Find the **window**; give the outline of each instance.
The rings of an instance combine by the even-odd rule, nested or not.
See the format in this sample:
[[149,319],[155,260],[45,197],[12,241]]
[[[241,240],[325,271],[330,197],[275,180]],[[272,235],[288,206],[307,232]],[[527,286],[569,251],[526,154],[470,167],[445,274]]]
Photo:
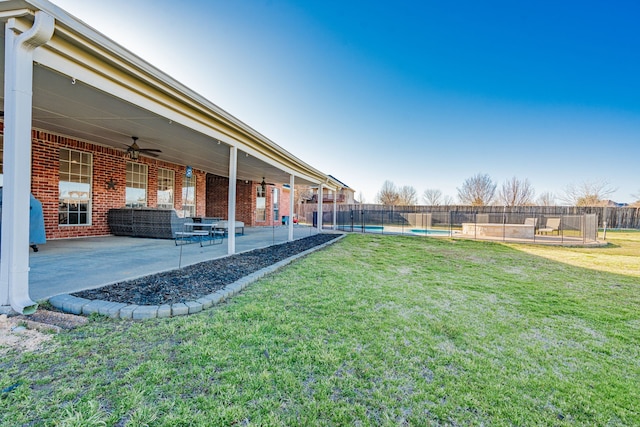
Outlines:
[[68,149],[60,149],[59,157],[59,225],[86,225],[90,224],[91,177],[92,175],[92,154]]
[[274,187],[272,191],[272,203],[273,207],[274,221],[277,221],[279,216],[279,189],[275,187]]
[[147,207],[147,165],[137,163],[127,162],[126,179],[126,206],[135,208],[138,207]]
[[256,211],[256,221],[260,221],[262,222],[266,221],[266,198],[265,189],[264,191],[261,185],[257,186]]
[[158,180],[157,203],[158,208],[169,209],[173,209],[174,205],[175,172],[172,170],[158,168]]
[[275,187],[274,186],[272,193],[272,202],[274,211],[280,210],[279,209],[279,189]]
[[183,179],[182,196],[184,216],[187,217],[194,217],[196,214],[196,176],[186,177],[186,175]]

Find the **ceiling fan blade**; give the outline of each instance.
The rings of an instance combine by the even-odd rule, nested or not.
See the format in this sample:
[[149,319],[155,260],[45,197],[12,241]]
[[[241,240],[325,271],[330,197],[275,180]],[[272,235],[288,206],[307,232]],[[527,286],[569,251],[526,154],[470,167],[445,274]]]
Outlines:
[[159,149],[154,149],[142,148],[138,150],[142,152],[156,152],[160,153],[163,152]]
[[158,154],[145,150],[140,150],[140,154],[154,157],[158,157]]

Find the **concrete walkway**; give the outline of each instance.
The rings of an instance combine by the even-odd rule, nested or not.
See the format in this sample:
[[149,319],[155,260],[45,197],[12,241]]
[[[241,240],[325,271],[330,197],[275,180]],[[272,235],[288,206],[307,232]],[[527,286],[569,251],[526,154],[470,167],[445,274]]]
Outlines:
[[[39,246],[39,252],[30,252],[30,295],[34,301],[44,300],[56,295],[73,293],[143,276],[225,256],[227,255],[227,238],[222,244],[200,247],[198,243],[176,246],[173,240],[106,236],[100,237],[54,240]],[[238,253],[288,241],[288,226],[246,228],[245,235],[236,235],[236,252]],[[317,230],[311,227],[295,225],[293,238],[297,239],[316,234]]]

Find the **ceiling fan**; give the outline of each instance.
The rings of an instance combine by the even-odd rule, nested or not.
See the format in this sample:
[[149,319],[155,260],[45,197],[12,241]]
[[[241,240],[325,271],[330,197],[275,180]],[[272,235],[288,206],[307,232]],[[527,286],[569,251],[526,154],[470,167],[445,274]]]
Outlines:
[[159,155],[155,153],[161,153],[162,151],[158,149],[140,148],[137,144],[138,137],[132,136],[133,143],[131,145],[127,145],[127,153],[128,157],[134,160],[138,159],[140,154],[156,157]]
[[263,192],[265,192],[268,185],[270,186],[274,186],[277,184],[273,183],[269,183],[265,182],[265,178],[263,176],[262,182],[260,184]]

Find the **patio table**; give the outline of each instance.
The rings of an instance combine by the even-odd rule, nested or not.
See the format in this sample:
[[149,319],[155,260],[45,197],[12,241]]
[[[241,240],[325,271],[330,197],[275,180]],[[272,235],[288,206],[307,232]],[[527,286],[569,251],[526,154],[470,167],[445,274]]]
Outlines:
[[175,233],[175,245],[199,242],[201,247],[203,246],[203,241],[209,241],[210,245],[222,243],[224,236],[221,232],[216,230],[217,223],[195,222],[185,222],[183,226],[184,227],[183,231],[179,231]]

